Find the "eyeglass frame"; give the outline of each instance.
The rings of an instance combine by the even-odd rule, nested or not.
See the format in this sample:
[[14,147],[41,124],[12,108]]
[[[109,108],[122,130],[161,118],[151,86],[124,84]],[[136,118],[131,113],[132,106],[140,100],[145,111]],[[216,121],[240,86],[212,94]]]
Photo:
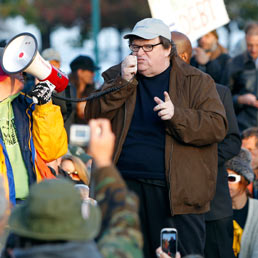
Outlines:
[[[151,52],[155,46],[161,45],[164,43],[160,42],[156,44],[147,44],[140,46],[133,44],[129,44],[129,47],[132,52],[139,52],[139,51],[141,47],[143,51],[146,52]],[[151,46],[151,49],[146,51],[144,48],[147,46]],[[138,49],[137,51],[132,48],[134,46],[138,48]]]
[[230,177],[234,177],[235,180],[234,181],[230,181],[228,180],[229,183],[237,183],[241,181],[241,175],[232,174],[228,174],[228,179]]

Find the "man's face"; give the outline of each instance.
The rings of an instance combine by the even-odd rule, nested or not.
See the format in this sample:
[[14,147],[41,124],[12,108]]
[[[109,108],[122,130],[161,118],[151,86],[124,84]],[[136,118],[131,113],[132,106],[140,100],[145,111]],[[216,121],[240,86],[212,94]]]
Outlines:
[[[169,66],[170,62],[170,58],[169,56],[171,48],[167,49],[164,49],[162,44],[156,46],[154,46],[151,52],[145,52],[141,47],[138,52],[133,52],[132,54],[137,57],[137,71],[147,77],[152,77],[161,73],[162,72]],[[141,39],[136,39],[131,43],[134,45],[141,46],[149,44],[154,45],[160,43],[160,40],[158,36],[157,38],[149,40]]]
[[24,87],[24,78],[22,73],[18,73],[14,74],[11,74],[8,79],[9,81],[10,79],[10,86],[11,94],[9,95],[13,95],[17,93],[23,89]]
[[249,52],[253,59],[254,59],[258,58],[258,35],[248,35],[247,33],[246,38],[246,43],[248,52]]
[[216,43],[217,45],[217,41],[218,41],[214,34],[210,32],[210,33],[207,34],[202,37],[198,40],[198,43],[200,47],[207,51],[211,50]]
[[255,136],[251,136],[242,140],[242,147],[245,148],[250,151],[252,157],[252,161],[251,163],[253,170],[257,169],[258,167],[258,149],[256,145],[257,140]]
[[[233,201],[235,201],[233,200],[239,197],[239,196],[244,195],[246,194],[244,190],[245,190],[245,188],[241,182],[229,182],[228,180],[228,183],[230,195]],[[228,176],[230,174],[239,175],[233,171],[234,170],[227,169]]]
[[55,60],[51,60],[49,61],[51,65],[55,66],[56,68],[60,69],[61,63],[59,61]]

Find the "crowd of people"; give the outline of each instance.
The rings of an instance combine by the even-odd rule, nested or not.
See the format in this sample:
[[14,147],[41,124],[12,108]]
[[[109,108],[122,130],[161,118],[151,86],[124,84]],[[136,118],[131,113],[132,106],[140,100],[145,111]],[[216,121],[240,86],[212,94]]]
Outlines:
[[[258,188],[258,22],[247,23],[245,31],[246,51],[232,58],[220,43],[216,29],[198,39],[198,47],[194,48],[186,35],[178,31],[171,31],[163,21],[153,18],[146,18],[136,23],[132,31],[124,36],[128,42],[131,53],[123,60],[102,73],[104,84],[97,90],[94,85],[94,72],[100,69],[89,56],[79,55],[70,62],[69,85],[61,92],[54,94],[47,84],[25,73],[10,74],[0,65],[0,250],[2,258],[35,257],[115,257],[127,258],[157,257],[258,258],[258,228],[257,224]],[[88,146],[70,145],[70,128],[72,124],[88,124],[90,128],[90,140]],[[160,233],[163,228],[176,228],[176,240],[177,249],[172,255],[162,246]],[[41,52],[42,57],[58,69],[62,68],[61,52],[50,48]],[[4,48],[9,40],[0,47],[0,59]],[[33,96],[38,98],[37,104],[33,100]]]

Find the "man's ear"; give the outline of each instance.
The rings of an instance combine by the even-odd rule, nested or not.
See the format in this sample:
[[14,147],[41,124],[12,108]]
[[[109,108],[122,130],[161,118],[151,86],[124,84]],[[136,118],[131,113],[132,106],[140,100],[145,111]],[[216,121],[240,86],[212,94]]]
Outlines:
[[170,55],[172,46],[169,47],[171,48],[165,49],[166,51],[164,55],[166,56],[164,57],[169,57]]
[[188,54],[186,52],[182,52],[184,53],[179,54],[179,56],[184,62],[189,63],[190,62],[190,58]]

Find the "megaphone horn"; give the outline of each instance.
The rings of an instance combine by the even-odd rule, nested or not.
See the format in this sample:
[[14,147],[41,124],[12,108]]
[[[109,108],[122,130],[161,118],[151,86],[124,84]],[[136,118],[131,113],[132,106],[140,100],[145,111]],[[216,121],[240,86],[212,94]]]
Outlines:
[[11,39],[8,42],[4,49],[1,62],[2,68],[5,73],[10,74],[22,72],[26,72],[36,77],[40,81],[48,81],[54,85],[57,92],[61,92],[67,87],[69,80],[67,76],[62,72],[58,69],[53,66],[47,61],[42,58],[38,51],[38,46],[37,41],[34,35],[30,33],[25,32],[15,36]]

